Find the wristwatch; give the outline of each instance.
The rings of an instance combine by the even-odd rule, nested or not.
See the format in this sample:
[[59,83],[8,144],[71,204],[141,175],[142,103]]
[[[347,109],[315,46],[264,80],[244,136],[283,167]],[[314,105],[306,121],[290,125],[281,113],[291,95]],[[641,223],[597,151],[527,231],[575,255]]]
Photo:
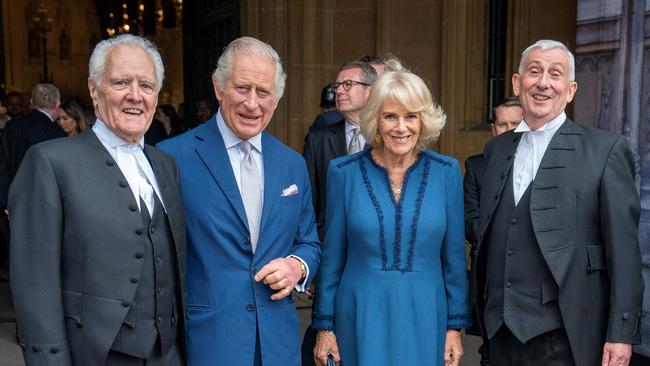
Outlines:
[[307,272],[305,264],[300,260],[298,260],[299,264],[300,264],[301,276],[300,281],[303,281],[307,276]]

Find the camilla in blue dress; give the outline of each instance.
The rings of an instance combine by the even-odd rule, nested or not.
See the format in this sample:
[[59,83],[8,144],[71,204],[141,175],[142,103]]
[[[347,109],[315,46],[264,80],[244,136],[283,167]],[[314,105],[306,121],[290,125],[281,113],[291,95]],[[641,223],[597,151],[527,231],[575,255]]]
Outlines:
[[396,189],[390,172],[378,160],[390,147],[398,152],[405,140],[412,137],[408,127],[390,129],[379,123],[376,140],[381,141],[372,149],[331,161],[328,167],[326,236],[322,248],[320,275],[311,327],[321,330],[320,336],[335,338],[343,366],[412,365],[443,365],[447,331],[467,327],[469,320],[468,311],[461,173],[456,160],[427,149],[414,151],[411,165],[404,171],[402,184]]

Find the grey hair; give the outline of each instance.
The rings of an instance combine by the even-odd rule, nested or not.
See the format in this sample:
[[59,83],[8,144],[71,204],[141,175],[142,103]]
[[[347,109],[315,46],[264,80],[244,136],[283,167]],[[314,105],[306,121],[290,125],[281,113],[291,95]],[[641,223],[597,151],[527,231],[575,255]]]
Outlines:
[[235,56],[242,55],[256,55],[265,57],[273,61],[275,65],[275,98],[277,102],[283,95],[287,76],[283,68],[279,54],[268,44],[252,37],[241,37],[232,41],[224,50],[217,62],[217,66],[212,75],[212,79],[220,90],[224,90],[226,80],[231,76],[232,64]]
[[60,103],[60,93],[58,89],[53,85],[48,83],[40,83],[35,85],[32,89],[31,95],[31,99],[34,107],[39,108],[54,108],[59,101]]
[[569,63],[569,81],[575,81],[575,59],[571,51],[563,43],[553,40],[548,40],[540,40],[536,42],[524,50],[521,55],[521,59],[518,68],[518,74],[522,75],[524,70],[524,63],[529,53],[535,49],[546,50],[558,48],[564,51],[567,55]]
[[376,70],[372,67],[370,63],[363,61],[359,60],[355,60],[343,64],[339,69],[339,73],[344,70],[352,69],[357,68],[362,71],[361,77],[361,81],[370,85],[374,84],[378,77]]
[[148,39],[130,34],[122,34],[99,42],[95,47],[90,57],[89,64],[89,78],[95,82],[95,84],[99,84],[105,70],[106,62],[111,50],[119,46],[129,46],[139,48],[146,52],[150,57],[155,67],[156,81],[156,91],[159,92],[162,87],[164,76],[164,65],[160,54],[156,45]]

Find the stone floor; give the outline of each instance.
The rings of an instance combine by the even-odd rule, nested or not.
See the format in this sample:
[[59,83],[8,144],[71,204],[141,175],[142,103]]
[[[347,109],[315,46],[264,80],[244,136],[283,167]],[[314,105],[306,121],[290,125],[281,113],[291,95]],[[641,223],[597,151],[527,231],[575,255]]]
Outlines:
[[[0,282],[0,366],[24,366],[21,351],[17,345],[15,339],[15,325],[10,293],[9,287],[7,282]],[[472,366],[479,365],[479,359],[476,351],[480,343],[480,338],[472,336],[463,336],[463,343],[465,350],[465,355],[461,362],[461,366]],[[301,300],[296,300],[297,305],[303,332],[308,324],[310,315],[310,310]]]

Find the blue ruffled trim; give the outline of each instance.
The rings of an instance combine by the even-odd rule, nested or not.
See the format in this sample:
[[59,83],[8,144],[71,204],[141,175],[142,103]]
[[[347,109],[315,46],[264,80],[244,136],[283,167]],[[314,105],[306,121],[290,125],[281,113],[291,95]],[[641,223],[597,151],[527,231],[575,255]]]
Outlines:
[[413,220],[411,227],[411,236],[409,244],[409,250],[408,255],[407,266],[405,271],[409,272],[412,271],[414,256],[417,228],[422,204],[425,191],[427,186],[430,166],[430,161],[431,160],[427,159],[424,164],[423,173],[420,183],[418,193],[415,204],[415,212]]
[[[406,195],[406,189],[411,172],[418,167],[425,153],[420,153],[417,160],[408,168],[405,174],[402,186],[402,191],[399,199],[396,203],[390,182],[390,178],[387,170],[372,159],[372,155],[368,152],[367,157],[375,167],[383,172],[389,197],[395,208],[395,236],[393,246],[393,266],[387,269],[385,264],[384,266],[385,270],[398,270],[402,272],[406,272],[412,270],[412,255],[409,255],[410,263],[404,268],[401,267],[401,236],[402,224],[403,202]],[[415,238],[413,235],[411,245],[414,246]],[[428,177],[425,175],[421,178],[426,181]],[[381,229],[383,232],[383,223],[381,223]],[[412,252],[414,249],[410,249]]]
[[336,167],[339,168],[357,161],[364,157],[368,152],[369,150],[364,151],[364,152],[352,155],[348,158],[337,164]]
[[334,330],[334,319],[335,319],[334,315],[330,315],[322,314],[316,312],[312,312],[312,321],[311,328],[318,330]]
[[448,316],[447,329],[457,329],[466,328],[470,326],[472,322],[471,317],[467,314],[449,314]]
[[376,196],[373,191],[368,178],[364,160],[360,161],[363,179],[378,216],[380,231],[380,241],[383,266],[383,270],[398,270],[402,272],[407,272],[412,271],[414,253],[416,237],[417,223],[428,178],[428,172],[430,164],[428,158],[426,161],[425,174],[423,174],[416,201],[416,213],[412,227],[413,228],[409,245],[409,252],[406,267],[401,268],[401,238],[402,222],[403,204],[406,194],[406,188],[412,171],[418,167],[424,156],[446,163],[445,161],[430,155],[425,152],[420,153],[417,160],[408,168],[405,174],[402,186],[402,191],[399,200],[395,201],[390,182],[390,178],[387,170],[378,164],[372,157],[369,149],[365,153],[360,155],[367,157],[371,164],[384,173],[387,190],[391,201],[395,208],[395,236],[393,246],[393,263],[392,267],[387,267],[387,255],[383,221],[384,216]]
[[[391,270],[387,266],[387,258],[385,237],[384,224],[384,216],[377,198],[373,191],[369,181],[367,172],[365,164],[365,160],[360,160],[359,164],[364,182],[365,185],[374,207],[376,212],[379,225],[380,243],[381,252],[382,260],[382,270]],[[374,161],[369,157],[370,153],[368,152],[361,155],[368,155],[370,161],[374,163]]]

